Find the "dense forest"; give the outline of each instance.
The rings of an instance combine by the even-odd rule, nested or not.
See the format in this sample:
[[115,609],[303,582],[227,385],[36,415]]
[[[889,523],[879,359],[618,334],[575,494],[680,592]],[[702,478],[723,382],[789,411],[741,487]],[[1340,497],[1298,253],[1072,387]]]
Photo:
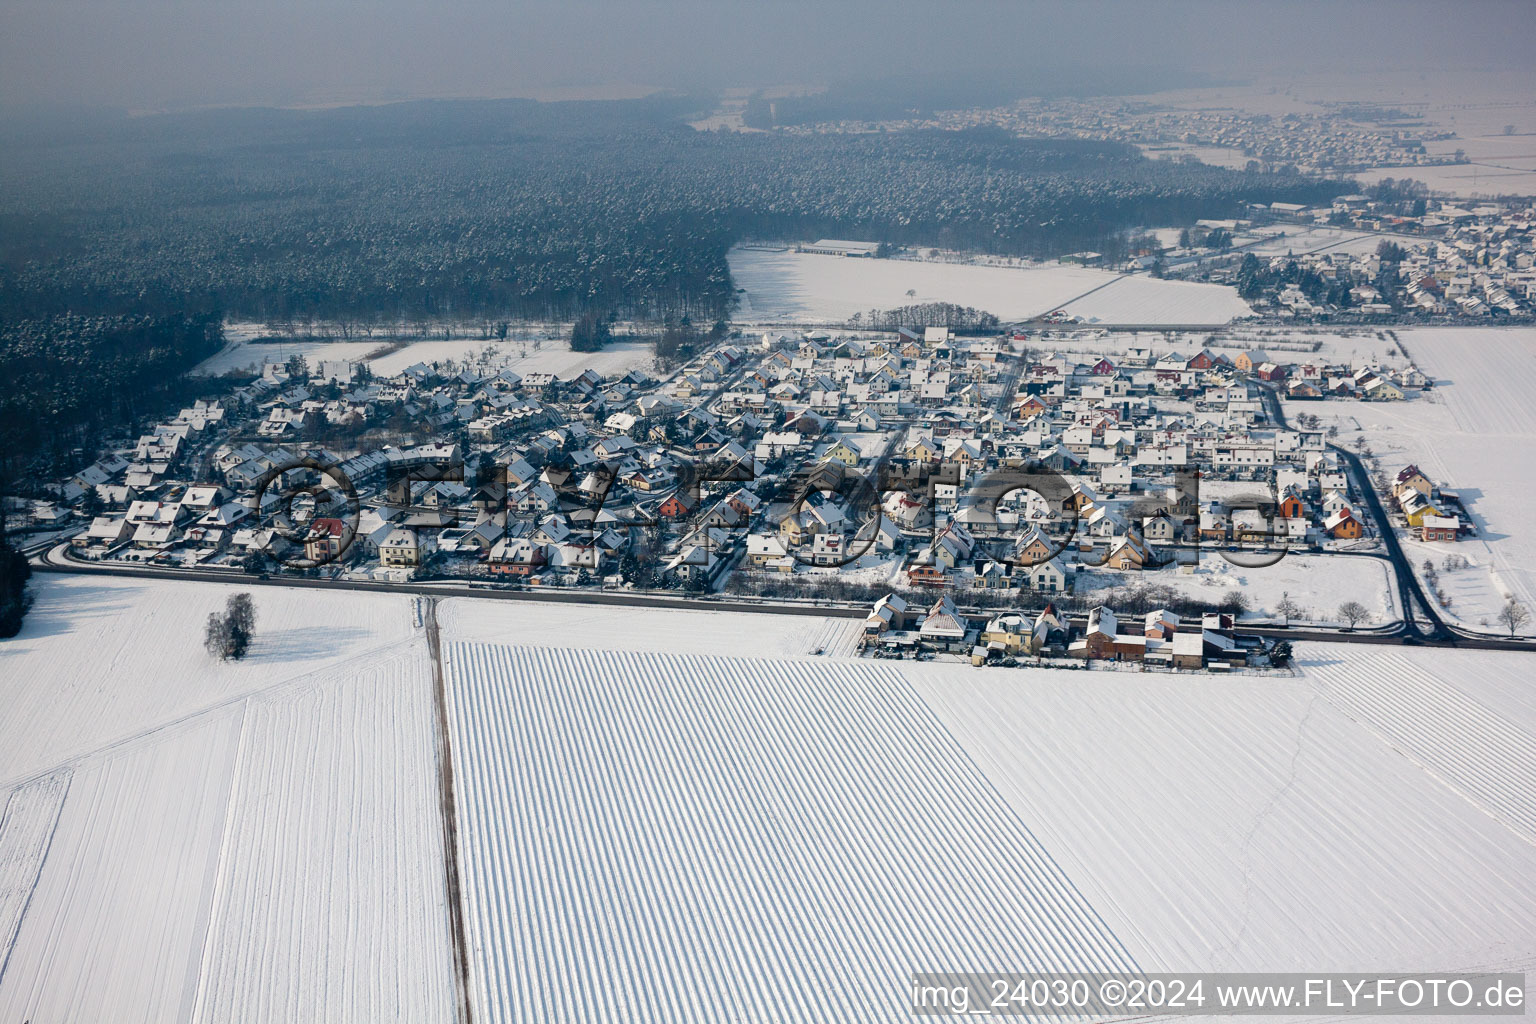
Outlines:
[[22,553],[11,546],[4,530],[4,517],[0,514],[0,639],[12,637],[18,633],[30,602],[25,588],[31,573],[31,567]]
[[896,244],[941,245],[1036,257],[1089,246],[1114,256],[1127,227],[1232,215],[1247,201],[1318,201],[1344,185],[1145,159],[1131,146],[1078,140],[1020,139],[993,130],[820,134],[700,132],[685,125],[686,99],[544,104],[527,101],[430,102],[322,111],[244,110],[0,127],[0,317],[212,311],[253,318],[358,320],[490,315],[571,318],[588,309],[626,316],[710,320],[728,313],[733,297],[725,251],[742,238],[868,237]]
[[[166,404],[191,397],[191,385],[182,375],[185,369],[222,348],[222,326],[217,315],[175,315],[57,316],[0,323],[0,476],[49,476],[56,471],[73,472],[93,458],[102,435],[159,414]],[[206,381],[196,386],[206,392]]]

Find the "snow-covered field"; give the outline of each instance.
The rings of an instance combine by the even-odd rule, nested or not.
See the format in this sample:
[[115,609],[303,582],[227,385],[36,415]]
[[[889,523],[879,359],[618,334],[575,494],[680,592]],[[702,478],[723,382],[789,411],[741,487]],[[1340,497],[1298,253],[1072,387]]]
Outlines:
[[745,292],[735,318],[745,321],[844,322],[855,313],[940,301],[983,309],[1007,321],[1034,318],[1061,307],[1103,323],[1220,324],[1252,312],[1232,288],[1120,275],[1105,271],[1053,264],[1037,264],[1018,267],[900,259],[871,259],[737,248],[729,256],[733,279]]
[[1080,317],[1087,323],[1126,324],[1224,324],[1234,319],[1252,315],[1252,308],[1229,286],[1158,279],[1149,276],[1137,275],[1123,277],[1064,307],[1069,314]]
[[[1492,807],[1513,821],[1536,804],[1536,707],[1511,682],[1530,673],[1530,656],[1300,644],[1303,678],[1210,678],[965,668],[901,663],[904,673],[1145,969],[1200,970],[1364,969],[1385,964],[1404,970],[1536,965],[1536,891],[1526,883],[1536,869],[1536,843],[1489,811]],[[1399,686],[1407,665],[1414,677]]]
[[769,658],[795,658],[811,656],[820,649],[825,657],[853,657],[863,628],[863,619],[828,616],[773,615],[688,609],[666,610],[612,606],[448,599],[439,603],[437,617],[444,640],[481,641],[515,645],[610,651],[641,650],[690,655],[742,655]]
[[[454,599],[441,601],[472,1008],[476,1020],[905,1020],[909,973],[940,969],[1536,969],[1536,698],[1530,655],[1299,643],[1297,678],[1132,674],[850,660],[859,620]],[[23,634],[0,649],[0,1020],[209,1021],[446,1020],[455,1016],[429,659],[413,598],[257,587],[258,644],[247,664],[217,665],[197,645],[202,620],[234,587],[44,576]]]
[[1299,255],[1322,252],[1336,252],[1363,255],[1375,252],[1381,241],[1392,241],[1405,247],[1424,243],[1423,239],[1412,236],[1360,231],[1356,229],[1321,225],[1271,225],[1254,230],[1250,235],[1262,240],[1249,243],[1249,234],[1239,238],[1238,243],[1244,251],[1263,257],[1282,255]]
[[1243,350],[1259,348],[1284,361],[1321,360],[1346,364],[1378,364],[1389,368],[1406,366],[1407,361],[1396,343],[1384,330],[1364,329],[1297,328],[1247,325],[1235,325],[1221,330],[1161,330],[1113,331],[1086,326],[1041,328],[1031,339],[1030,345],[1044,352],[1058,352],[1082,357],[1108,355],[1112,358],[1132,348],[1149,348],[1160,355],[1175,352],[1193,355],[1203,347],[1230,357]]
[[794,662],[455,644],[448,649],[466,911],[470,929],[473,1016],[484,1021],[905,1020],[910,972],[1005,964],[1042,970],[1093,972],[1135,968],[1120,940],[901,676],[878,664]]
[[898,259],[871,259],[739,248],[729,252],[730,271],[738,288],[744,288],[736,316],[737,320],[839,322],[874,308],[889,309],[912,304],[943,301],[985,310],[1005,319],[1024,319],[1041,315],[1094,288],[1113,280],[1116,275],[1094,269],[1046,264],[1018,268]]
[[[971,668],[946,664],[757,661],[750,637],[735,658],[534,649],[487,632],[488,643],[455,643],[449,653],[475,1011],[480,1019],[747,1019],[774,1005],[783,1019],[898,1020],[902,972],[975,961],[1033,969],[1063,956],[1127,957],[1145,970],[1229,970],[1536,967],[1536,895],[1523,882],[1536,868],[1530,809],[1536,796],[1536,701],[1523,686],[1527,656],[1300,644],[1301,678],[1226,678]],[[838,1000],[808,1013],[797,1001],[807,989],[825,994],[829,975]],[[1012,924],[995,932],[976,907],[1003,907]],[[976,856],[972,840],[979,829],[994,856]],[[942,806],[946,832],[932,832],[932,808]],[[963,933],[944,927],[959,914],[971,924]],[[1070,946],[1048,938],[1068,926]],[[1033,875],[1015,879],[1021,857]]]
[[1536,613],[1536,537],[1529,528],[1531,507],[1536,507],[1536,485],[1524,468],[1536,464],[1536,409],[1529,397],[1536,392],[1536,330],[1529,328],[1429,328],[1398,330],[1402,343],[1423,370],[1440,383],[1430,394],[1399,403],[1318,402],[1289,404],[1291,415],[1304,410],[1340,427],[1340,442],[1351,445],[1359,435],[1366,439],[1389,479],[1406,464],[1417,464],[1434,482],[1461,494],[1478,526],[1478,536],[1455,544],[1421,545],[1413,549],[1417,565],[1427,556],[1438,563],[1448,554],[1464,555],[1479,566],[1455,576],[1451,617],[1477,629],[1485,619],[1496,630],[1495,613],[1508,593]]
[[44,575],[21,635],[0,648],[0,956],[0,1020],[163,1021],[448,1020],[453,1006],[429,664],[410,598],[256,588],[257,637],[245,662],[217,664],[201,648],[202,622],[237,587]]
[[206,614],[221,608],[238,587],[218,584],[186,584],[76,576],[46,576],[36,589],[37,599],[20,636],[0,646],[0,788],[78,757],[148,736],[170,724],[236,704],[252,694],[264,692],[408,639],[414,622],[408,598],[318,591],[300,597],[286,590],[262,587],[256,594],[260,626],[250,655],[242,662],[215,663],[201,647]]
[[222,350],[192,368],[188,373],[200,376],[213,376],[232,371],[257,372],[267,363],[284,363],[295,355],[301,355],[312,365],[321,360],[360,360],[369,353],[381,348],[385,343],[381,341],[323,341],[299,340],[276,343],[254,343],[246,337],[228,333],[228,342]]
[[1422,182],[1433,192],[1466,199],[1536,195],[1536,168],[1531,168],[1532,149],[1527,137],[1523,154],[1498,155],[1468,163],[1426,166],[1373,168],[1352,172],[1352,176],[1365,184],[1372,184],[1385,178],[1403,179],[1409,178]]

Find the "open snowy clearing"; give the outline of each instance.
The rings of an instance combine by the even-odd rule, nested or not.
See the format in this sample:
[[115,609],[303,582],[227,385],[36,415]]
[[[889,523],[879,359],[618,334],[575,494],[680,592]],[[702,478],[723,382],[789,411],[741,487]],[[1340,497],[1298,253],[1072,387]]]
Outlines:
[[333,341],[297,340],[274,343],[254,343],[248,338],[227,334],[228,341],[225,348],[192,368],[188,373],[199,376],[213,376],[232,371],[256,373],[267,363],[284,363],[295,355],[302,355],[311,366],[322,360],[361,360],[369,353],[381,348],[385,343],[380,341]]
[[1398,330],[1402,345],[1437,384],[1433,391],[1398,403],[1326,402],[1288,403],[1289,415],[1305,410],[1340,428],[1339,443],[1351,446],[1363,436],[1389,480],[1405,465],[1415,464],[1438,485],[1459,492],[1478,528],[1477,536],[1454,544],[1420,545],[1413,548],[1416,567],[1427,557],[1439,564],[1449,554],[1464,555],[1476,565],[1447,578],[1453,601],[1449,616],[1478,629],[1485,619],[1493,629],[1498,608],[1509,594],[1536,612],[1536,537],[1529,528],[1530,509],[1536,506],[1536,484],[1523,469],[1536,463],[1536,407],[1529,399],[1536,391],[1536,328],[1426,328]]
[[202,620],[237,587],[44,575],[33,584],[38,599],[19,637],[0,645],[0,870],[0,1019],[145,1021],[449,1020],[454,1004],[432,712],[431,671],[411,598],[255,588],[258,636],[245,663],[217,663],[201,647]]
[[1135,275],[1122,277],[1064,307],[1069,314],[1080,317],[1088,324],[1224,324],[1234,319],[1253,315],[1251,307],[1229,286],[1159,279],[1148,276]]
[[[854,314],[927,302],[949,302],[988,311],[1007,321],[1029,319],[1062,307],[1112,323],[1148,323],[1219,324],[1251,312],[1231,288],[1127,276],[1081,267],[1041,264],[1018,267],[895,259],[874,259],[737,248],[729,254],[732,278],[744,290],[735,318],[741,321],[843,323]],[[1084,294],[1105,285],[1103,298]],[[1081,297],[1086,304],[1079,308],[1068,304]]]

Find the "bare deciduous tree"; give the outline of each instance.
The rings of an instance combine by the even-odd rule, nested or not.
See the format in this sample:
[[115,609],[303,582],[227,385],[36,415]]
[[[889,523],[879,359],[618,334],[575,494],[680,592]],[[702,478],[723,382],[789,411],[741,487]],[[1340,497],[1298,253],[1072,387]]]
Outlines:
[[1339,617],[1352,629],[1367,618],[1369,614],[1368,610],[1361,604],[1355,601],[1349,601],[1342,604],[1338,610]]
[[1299,605],[1291,599],[1288,592],[1282,592],[1282,597],[1276,607],[1276,612],[1283,617],[1287,625],[1292,617],[1297,617],[1302,613]]
[[1506,627],[1510,636],[1515,636],[1519,631],[1530,619],[1530,614],[1516,599],[1510,598],[1500,610],[1498,616],[1499,621]]

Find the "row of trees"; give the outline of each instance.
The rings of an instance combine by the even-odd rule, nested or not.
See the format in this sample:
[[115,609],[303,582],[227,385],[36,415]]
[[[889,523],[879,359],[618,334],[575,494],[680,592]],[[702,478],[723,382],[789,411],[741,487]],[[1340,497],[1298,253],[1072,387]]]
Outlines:
[[993,313],[947,302],[932,302],[904,306],[886,310],[872,309],[866,314],[856,313],[849,319],[849,327],[885,330],[901,328],[944,327],[956,330],[990,330],[999,326],[999,320]]

